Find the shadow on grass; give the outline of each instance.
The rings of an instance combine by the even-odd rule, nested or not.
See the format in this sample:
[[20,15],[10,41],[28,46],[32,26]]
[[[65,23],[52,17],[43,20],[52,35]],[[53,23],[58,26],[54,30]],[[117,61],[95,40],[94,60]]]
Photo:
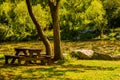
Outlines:
[[[39,67],[40,66],[42,65],[35,65],[38,66],[36,69],[36,67],[32,67],[24,70],[21,70],[21,74],[27,74],[29,75],[30,73],[30,76],[28,76],[25,78],[24,76],[20,75],[18,75],[12,74],[12,76],[8,74],[7,76],[15,79],[15,80],[20,79],[24,79],[35,80],[39,79],[44,80],[49,79],[53,80],[52,79],[69,80],[72,80],[66,76],[67,71],[68,72],[72,74],[74,77],[74,73],[83,73],[87,71],[88,70],[101,70],[112,71],[118,68],[119,67],[113,67],[105,66],[107,67],[101,66],[92,66],[80,64],[74,65],[76,64],[69,64],[65,65],[64,64],[60,65],[53,65],[45,67]],[[0,66],[0,69],[4,68],[9,69],[12,67],[16,67],[17,69],[17,66],[15,65],[2,65],[4,66]],[[0,79],[6,79],[4,78],[5,76],[5,75],[0,75],[3,77]],[[28,67],[26,66],[31,66],[29,65],[25,66],[25,65],[22,66]],[[33,73],[38,73],[36,74]]]
[[[20,75],[18,75],[12,74],[12,77],[9,73],[7,76],[8,77],[11,79],[19,80],[17,79],[21,80],[19,79],[32,80],[39,80],[37,79],[43,80],[47,80],[45,79],[50,80],[48,79],[53,80],[51,79],[55,80],[53,79],[57,80],[55,79],[66,80],[72,80],[70,78],[64,77],[62,77],[66,74],[65,73],[69,71],[70,72],[75,72],[75,70],[65,70],[59,69],[58,71],[57,67],[52,67],[48,68],[44,67],[46,68],[32,68],[25,70],[24,70],[20,73],[25,74],[31,74],[25,78],[24,76]],[[0,79],[4,79],[3,80],[7,78],[5,76],[7,75],[0,75]],[[37,72],[39,73],[36,75],[32,73]],[[10,68],[10,66],[7,66],[7,68]],[[76,70],[77,72],[79,71],[77,70]]]
[[6,65],[2,62],[0,62],[0,69],[7,68],[5,69],[13,67],[17,67],[17,65],[9,65],[11,64]]
[[[85,72],[82,70],[72,69],[64,68],[63,70],[63,67],[57,68],[59,67],[53,67],[53,66],[49,68],[41,68],[33,69],[29,69],[22,72],[25,73],[29,73],[38,72],[42,75],[41,76],[39,76],[39,80],[40,79],[46,78],[46,79],[50,78],[54,78],[62,80],[72,80],[69,78],[63,76],[66,75],[66,72],[70,72],[74,73],[78,72],[76,73],[81,73]],[[44,74],[45,73],[47,74]]]
[[68,68],[83,68],[85,70],[106,70],[111,71],[117,69],[119,67],[109,67],[97,66],[91,66],[79,64],[77,65],[69,64],[67,65],[63,65],[63,67]]
[[4,57],[0,57],[0,61],[5,59],[4,58]]

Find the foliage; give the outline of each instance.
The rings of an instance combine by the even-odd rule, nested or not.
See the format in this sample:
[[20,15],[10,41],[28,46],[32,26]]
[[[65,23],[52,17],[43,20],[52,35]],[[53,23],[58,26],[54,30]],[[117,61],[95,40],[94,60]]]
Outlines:
[[120,15],[120,0],[111,0],[113,1],[109,0],[105,0],[104,2],[103,0],[103,4],[105,11],[106,9],[106,16],[108,20],[108,27],[110,28],[114,28],[119,27],[120,23],[119,22],[120,18],[119,13]]
[[71,39],[76,38],[79,34],[79,30],[83,30],[81,29],[85,28],[82,24],[84,15],[86,14],[84,13],[88,6],[91,1],[90,0],[86,1],[79,0],[81,1],[78,0],[70,1],[67,0],[63,2],[62,9],[60,12],[61,13],[60,16],[60,21],[62,32],[61,33],[64,40],[64,38],[67,39]]
[[8,14],[11,9],[12,5],[12,4],[6,2],[1,5],[0,6],[0,23],[8,25],[10,18]]
[[6,37],[8,31],[8,27],[5,25],[0,24],[0,41],[4,41],[5,37]]
[[[103,34],[103,32],[107,27],[106,28],[107,23],[107,19],[105,17],[106,13],[103,6],[101,1],[97,0],[93,0],[92,2],[92,0],[84,1],[74,0],[76,1],[67,1],[69,2],[65,1],[67,2],[64,1],[64,3],[62,7],[62,10],[60,11],[64,12],[60,14],[60,15],[61,18],[59,18],[63,20],[60,21],[62,28],[62,36],[63,38],[63,34],[65,38],[69,37],[70,40],[73,34],[74,35],[74,37],[80,37],[79,34],[80,36],[80,31],[83,30],[89,29],[93,30],[97,30],[97,29],[101,31],[100,35],[101,34]],[[87,36],[86,34],[85,38]],[[78,33],[76,34],[73,33]],[[67,33],[69,34],[66,34]]]
[[[37,33],[34,25],[28,14],[26,6],[26,3],[23,1],[19,1],[14,3],[8,2],[7,1],[5,2],[4,3],[0,5],[0,22],[1,24],[5,24],[9,29],[9,31],[7,35],[5,37],[4,41],[12,41],[10,40],[15,41],[13,40],[17,41],[26,40],[30,40],[38,38],[37,35]],[[49,18],[49,14],[45,11],[46,10],[42,8],[41,5],[37,4],[39,5],[34,5],[33,8],[35,15],[37,18],[37,19],[43,27],[43,29],[49,26],[50,21]]]
[[64,62],[71,62],[77,60],[76,57],[71,56],[70,52],[69,54],[64,55]]
[[[84,24],[88,25],[91,29],[97,29],[101,31],[101,34],[103,34],[103,31],[106,29],[107,21],[105,18],[105,9],[104,11],[103,6],[101,2],[97,0],[93,0],[95,1],[92,1],[90,6],[89,7],[86,11],[86,18]],[[91,28],[92,27],[94,28]]]
[[50,25],[50,21],[51,21],[49,12],[45,11],[48,9],[43,9],[41,5],[39,4],[35,5],[37,6],[33,6],[34,13],[37,19],[44,29],[45,28],[46,28]]
[[[86,38],[88,40],[87,36],[93,36],[88,39],[90,39],[100,36],[100,39],[102,39],[106,36],[107,37],[105,38],[110,39],[109,35],[106,35],[105,32],[106,30],[108,33],[106,34],[110,34],[108,31],[112,28],[116,28],[119,27],[120,23],[119,24],[120,18],[120,0],[78,0],[61,0],[61,6],[59,12],[59,19],[61,30],[61,38],[64,39],[69,40],[67,39],[77,40]],[[6,35],[3,40],[5,41],[18,40],[18,41],[25,40],[30,40],[39,38],[37,36],[37,35],[35,27],[28,14],[26,7],[25,1],[23,0],[4,0],[0,1],[0,24],[6,28],[6,26],[9,30],[9,31]],[[50,17],[50,10],[47,4],[47,0],[46,1],[42,0],[30,0],[32,3],[33,10],[38,22],[42,25],[44,30],[51,29],[53,28],[51,21],[52,21]],[[87,30],[93,30],[98,31],[99,35],[95,36],[92,34],[89,35],[85,33],[85,34],[80,33],[85,31]],[[48,34],[48,32],[45,33]],[[52,35],[51,35],[49,36],[54,36]]]

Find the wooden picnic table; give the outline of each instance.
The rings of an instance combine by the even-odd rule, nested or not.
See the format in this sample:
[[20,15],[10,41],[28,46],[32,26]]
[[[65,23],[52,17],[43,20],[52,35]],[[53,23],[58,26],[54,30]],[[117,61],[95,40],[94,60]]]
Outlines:
[[18,59],[18,64],[20,65],[22,60],[26,61],[25,62],[25,64],[29,63],[33,63],[33,60],[36,64],[37,60],[38,60],[42,62],[47,61],[49,64],[50,59],[51,61],[51,56],[49,55],[42,55],[41,53],[42,49],[33,48],[19,47],[20,48],[15,48],[16,53],[14,54],[16,55],[5,55],[5,64],[8,64],[8,59],[12,59],[11,64],[14,64],[15,60]]
[[[15,48],[16,53],[14,54],[18,56],[21,55],[30,56],[34,54],[32,53],[36,53],[36,55],[40,55],[40,54],[42,50],[43,49],[31,48],[19,47],[21,48]],[[20,54],[21,53],[23,54]]]

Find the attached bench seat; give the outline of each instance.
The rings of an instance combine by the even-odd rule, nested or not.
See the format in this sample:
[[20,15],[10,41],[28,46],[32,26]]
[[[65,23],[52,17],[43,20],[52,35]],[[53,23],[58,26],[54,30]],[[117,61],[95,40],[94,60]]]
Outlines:
[[18,62],[18,65],[21,65],[21,61],[25,61],[25,64],[29,63],[27,62],[35,61],[36,63],[37,60],[41,60],[41,64],[47,64],[45,63],[50,64],[51,60],[51,56],[47,55],[42,56],[38,57],[37,57],[33,55],[33,57],[26,56],[22,55],[17,56],[15,55],[4,55],[5,57],[5,64],[9,64],[9,59],[11,59],[12,60],[10,64],[13,64],[17,58]]
[[10,55],[4,55],[5,57],[5,64],[9,64],[9,60],[11,59],[12,60],[10,64],[13,64],[16,59],[18,59],[18,64],[21,64],[21,60],[26,58],[24,57],[26,56],[22,56]]

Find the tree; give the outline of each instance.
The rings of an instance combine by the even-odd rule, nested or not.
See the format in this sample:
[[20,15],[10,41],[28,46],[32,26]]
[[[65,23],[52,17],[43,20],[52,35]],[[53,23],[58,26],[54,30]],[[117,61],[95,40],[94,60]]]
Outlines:
[[58,12],[60,4],[60,0],[49,0],[48,3],[49,1],[49,5],[51,13],[52,20],[53,24],[53,28],[54,40],[54,60],[63,59],[63,56],[61,52],[61,46],[60,33],[60,28],[58,18]]
[[37,21],[32,11],[32,6],[31,8],[30,0],[26,0],[26,2],[29,14],[31,18],[37,29],[38,34],[41,39],[42,40],[44,44],[46,49],[46,53],[47,55],[51,55],[52,53],[51,45],[49,41],[46,36],[45,36],[41,26]]
[[120,12],[120,0],[104,0],[103,3],[104,8],[106,11],[106,16],[108,20],[108,27],[111,28],[115,28],[120,26],[120,22],[119,24],[120,18],[120,14],[119,16]]
[[[58,11],[60,3],[60,0],[54,0],[56,1],[52,0],[49,0],[48,3],[50,8],[51,14],[53,25],[54,31],[53,29],[54,35],[54,60],[64,59],[63,58],[61,51],[61,45],[60,41],[61,43],[60,36],[60,30],[58,18]],[[32,6],[31,8],[30,1],[28,0],[26,0],[26,2],[28,10],[30,16],[33,21],[33,22],[35,25],[37,29],[39,37],[40,37],[44,44],[46,48],[46,54],[48,55],[52,53],[52,51],[51,46],[49,41],[45,36],[41,26],[37,21],[32,11]]]
[[103,32],[106,28],[107,30],[107,21],[106,16],[105,18],[106,13],[101,2],[102,1],[97,0],[93,0],[95,1],[92,1],[90,6],[89,6],[85,12],[86,15],[84,16],[86,16],[84,22],[84,24],[90,27],[90,29],[96,29],[100,30],[100,38],[102,38],[103,34]]

